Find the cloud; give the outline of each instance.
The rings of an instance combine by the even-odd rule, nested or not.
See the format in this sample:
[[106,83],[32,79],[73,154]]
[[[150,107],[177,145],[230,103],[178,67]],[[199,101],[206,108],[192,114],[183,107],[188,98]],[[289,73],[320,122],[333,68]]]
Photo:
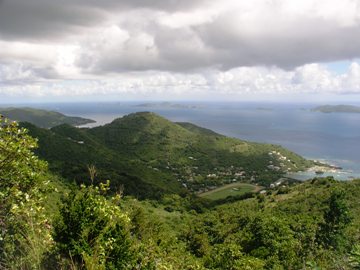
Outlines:
[[28,70],[29,72],[38,74],[39,79],[54,79],[61,78],[65,79],[74,76],[81,76],[79,69],[74,64],[79,48],[78,46],[62,44],[53,45],[51,44],[18,42],[0,41],[0,46],[2,50],[0,50],[0,66],[6,67],[7,65],[10,70],[14,67],[20,66],[24,69]]
[[[356,60],[360,58],[360,0],[256,0],[248,1],[226,0],[106,0],[102,1],[88,0],[67,0],[59,1],[37,0],[1,0],[0,5],[0,87],[2,92],[28,96],[34,91],[39,96],[50,95],[54,96],[63,95],[75,96],[120,93],[145,95],[175,93],[180,96],[195,93],[204,96],[208,93],[226,95],[238,95],[246,93],[345,93],[359,93],[360,68]],[[339,60],[354,61],[344,74],[334,74],[323,64]]]
[[105,0],[101,1],[89,0],[68,0],[58,1],[36,0],[2,0],[0,3],[0,35],[3,39],[18,40],[29,40],[33,41],[40,40],[57,40],[62,39],[70,35],[74,36],[90,28],[107,22],[111,17],[133,9],[146,9],[163,10],[167,11],[188,9],[200,2],[199,0],[183,0],[179,1],[175,0],[169,1],[156,0],[151,1],[141,0]]
[[97,73],[114,73],[130,71],[142,71],[151,70],[172,71],[191,72],[203,68],[212,67],[211,56],[212,52],[203,42],[199,37],[195,35],[193,30],[189,28],[182,28],[175,31],[167,27],[156,25],[156,30],[143,31],[131,28],[130,30],[115,26],[100,31],[101,33],[101,39],[93,40],[90,35],[90,46],[84,45],[84,49],[80,55],[78,64],[88,72]]
[[348,72],[347,73],[342,75],[341,78],[343,82],[342,89],[343,89],[348,92],[357,91],[353,89],[360,89],[360,65],[357,63],[355,62],[351,64]]
[[55,2],[53,1],[35,0],[24,1],[20,0],[4,0],[0,5],[0,38],[8,40],[19,40],[42,41],[52,39],[59,40],[69,35],[74,34],[105,19],[103,14],[99,11],[91,7],[86,6],[82,7],[75,5],[69,5],[67,1]]
[[355,1],[350,0],[314,1],[275,1],[255,0],[250,2],[226,0],[185,11],[169,12],[144,9],[136,9],[122,14],[121,19],[111,26],[126,34],[126,38],[114,36],[104,28],[103,33],[109,33],[99,40],[96,35],[91,35],[96,39],[89,43],[99,43],[95,47],[84,49],[84,57],[91,61],[87,63],[93,72],[123,72],[127,70],[153,70],[190,72],[204,68],[214,68],[226,70],[242,66],[275,66],[287,69],[291,69],[308,63],[321,62],[328,62],[346,59],[353,59],[360,56],[360,39],[354,37],[360,36],[360,5]]
[[0,81],[8,80],[10,82],[29,82],[26,84],[22,83],[14,84],[0,85],[0,92],[4,98],[13,96],[46,98],[55,100],[61,97],[75,98],[79,99],[92,97],[98,99],[103,97],[132,98],[182,99],[186,98],[195,99],[217,100],[222,99],[241,100],[247,97],[262,97],[266,96],[279,97],[295,95],[295,96],[313,94],[337,94],[360,94],[360,64],[353,62],[346,73],[340,74],[331,73],[325,66],[318,64],[308,64],[289,71],[274,67],[242,67],[224,71],[212,69],[205,72],[188,74],[168,72],[159,72],[153,71],[129,73],[105,79],[85,80],[76,80],[40,81],[33,78],[38,76],[16,66],[5,72],[0,67]]
[[66,43],[83,47],[77,64],[87,72],[97,73],[151,70],[191,71],[204,68],[230,69],[241,66],[274,66],[289,69],[308,63],[333,61],[360,57],[360,39],[356,38],[360,35],[360,3],[355,0],[296,0],[290,1],[272,0],[237,1],[233,0],[199,1],[158,1],[132,0],[124,1],[107,0],[103,1],[67,0],[59,2],[40,0],[4,0],[0,5],[0,38],[33,43]]

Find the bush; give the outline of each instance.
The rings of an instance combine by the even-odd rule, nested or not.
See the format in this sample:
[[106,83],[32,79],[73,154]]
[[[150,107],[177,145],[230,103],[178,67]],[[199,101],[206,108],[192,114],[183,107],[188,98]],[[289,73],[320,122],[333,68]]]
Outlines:
[[109,187],[109,183],[98,186],[81,186],[80,190],[71,192],[68,196],[64,198],[60,210],[60,214],[54,226],[54,238],[58,250],[63,258],[73,261],[79,268],[92,269],[131,269],[131,266],[134,262],[134,257],[130,235],[128,215],[121,210],[119,206],[120,196],[116,195],[109,200],[104,196]]
[[227,244],[215,245],[213,250],[211,256],[207,259],[206,264],[208,268],[212,269],[241,270],[249,270],[264,269],[265,263],[261,260],[257,258],[245,255],[241,251],[241,247],[235,244],[229,243],[225,243]]
[[360,269],[360,244],[356,244],[353,248],[350,254],[350,260],[351,264],[354,269]]
[[326,248],[331,248],[339,249],[343,248],[347,241],[347,238],[345,234],[345,228],[351,223],[351,219],[345,198],[346,198],[346,193],[342,190],[336,190],[331,193],[329,198],[326,202],[327,208],[324,213],[324,222],[320,224],[320,228],[318,238],[318,242]]
[[27,130],[19,127],[17,123],[8,121],[0,116],[0,265],[8,269],[28,269],[39,268],[44,254],[46,250],[52,242],[49,222],[44,214],[44,203],[47,186],[47,182],[45,177],[46,167],[46,163],[38,159],[32,152],[37,145],[36,140],[27,135]]

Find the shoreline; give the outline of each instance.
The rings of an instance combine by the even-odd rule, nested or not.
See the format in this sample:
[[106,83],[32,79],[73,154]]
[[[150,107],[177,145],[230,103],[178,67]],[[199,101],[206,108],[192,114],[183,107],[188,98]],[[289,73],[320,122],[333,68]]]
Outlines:
[[313,160],[314,165],[310,167],[305,170],[286,174],[286,177],[297,180],[303,181],[318,177],[326,177],[331,176],[335,178],[333,179],[340,180],[347,180],[360,179],[360,173],[345,169],[341,167],[334,165],[330,163],[326,163],[323,161]]
[[305,172],[313,172],[320,175],[324,173],[338,173],[342,172],[343,168],[335,166],[328,164],[324,164],[320,165],[315,165],[307,169]]

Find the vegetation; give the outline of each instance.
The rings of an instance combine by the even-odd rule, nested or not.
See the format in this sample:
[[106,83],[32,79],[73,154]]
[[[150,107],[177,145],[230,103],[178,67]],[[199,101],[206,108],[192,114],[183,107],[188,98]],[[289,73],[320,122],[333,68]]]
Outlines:
[[134,255],[131,246],[129,219],[128,215],[121,210],[119,206],[120,200],[119,194],[108,199],[104,196],[108,188],[108,184],[101,184],[100,187],[89,186],[89,187],[82,186],[79,190],[74,190],[63,199],[59,211],[59,215],[56,219],[54,225],[53,237],[55,242],[55,251],[60,254],[62,258],[66,258],[76,265],[80,268],[91,269],[128,269],[134,259]]
[[80,129],[65,125],[58,126],[48,130],[41,129],[29,124],[22,125],[30,130],[31,135],[39,139],[38,155],[49,162],[50,169],[68,179],[83,183],[87,177],[87,166],[92,164],[96,166],[98,174],[98,179],[111,179],[111,189],[116,190],[124,186],[125,195],[133,195],[139,198],[157,198],[163,194],[172,193],[183,195],[190,192],[205,192],[211,187],[216,187],[235,182],[257,183],[267,186],[279,179],[286,171],[297,171],[311,166],[312,162],[306,160],[296,154],[276,145],[253,143],[223,136],[207,129],[201,128],[189,123],[173,123],[153,113],[135,113],[115,120],[107,125],[90,129]]
[[58,125],[65,124],[76,126],[84,125],[90,123],[94,123],[94,120],[71,116],[67,116],[58,112],[31,108],[13,108],[0,108],[0,114],[14,121],[28,122],[40,127],[45,128],[50,128]]
[[10,123],[0,116],[0,223],[0,268],[11,269],[22,269],[27,267],[38,268],[42,259],[42,252],[46,249],[46,245],[50,243],[51,239],[48,227],[48,218],[45,214],[44,209],[44,205],[46,198],[47,181],[45,177],[46,168],[46,164],[33,155],[32,151],[36,146],[36,141],[32,138],[28,136],[26,130],[20,129],[16,123]]
[[[332,178],[317,178],[301,183],[287,186],[285,191],[281,185],[261,194],[257,194],[234,201],[225,201],[216,205],[202,199],[197,200],[169,193],[152,200],[138,200],[132,196],[123,196],[121,192],[109,192],[110,183],[100,181],[96,166],[88,166],[87,185],[78,186],[67,184],[56,176],[48,173],[45,163],[39,160],[33,153],[36,141],[27,135],[27,131],[16,124],[2,121],[0,128],[0,194],[1,198],[0,219],[0,268],[5,269],[183,269],[227,269],[231,270],[252,269],[359,269],[360,209],[359,199],[360,179],[340,183]],[[88,134],[80,131],[79,136]],[[54,138],[61,138],[54,132]],[[46,133],[50,131],[37,130]]]

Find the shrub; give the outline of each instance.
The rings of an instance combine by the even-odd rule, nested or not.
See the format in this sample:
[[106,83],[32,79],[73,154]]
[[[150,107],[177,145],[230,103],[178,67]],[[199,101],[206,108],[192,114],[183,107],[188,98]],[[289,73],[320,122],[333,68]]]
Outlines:
[[54,227],[54,238],[58,250],[62,257],[73,261],[79,268],[92,269],[130,269],[134,261],[134,257],[129,230],[129,216],[119,208],[120,194],[108,199],[104,196],[109,186],[109,182],[106,184],[102,184],[98,187],[93,185],[86,187],[82,185],[79,191],[74,191],[64,198],[60,209],[60,213]]
[[39,268],[46,249],[52,242],[49,222],[44,214],[44,203],[47,186],[45,175],[46,169],[46,163],[38,159],[32,152],[37,145],[36,140],[27,135],[27,130],[19,127],[16,122],[10,122],[0,116],[0,262],[3,267],[9,269],[28,269]]

